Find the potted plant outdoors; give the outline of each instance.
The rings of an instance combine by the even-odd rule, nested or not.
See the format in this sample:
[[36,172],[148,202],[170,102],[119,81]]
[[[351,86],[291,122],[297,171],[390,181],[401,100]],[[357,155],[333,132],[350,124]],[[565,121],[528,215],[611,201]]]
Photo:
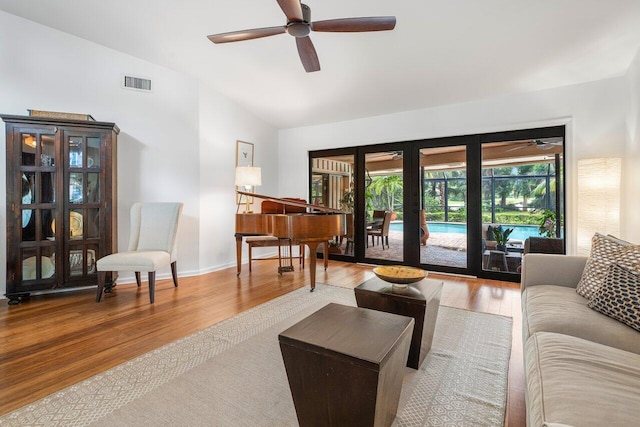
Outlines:
[[349,189],[351,190],[345,192],[340,200],[339,200],[341,207],[342,210],[348,213],[353,213],[354,209],[355,202],[354,197],[354,193],[353,189]]
[[506,252],[506,245],[509,240],[509,236],[514,230],[514,228],[506,228],[498,227],[493,230],[494,238],[496,242],[496,247],[498,251]]
[[543,237],[552,238],[556,238],[556,212],[551,210],[545,209],[542,214],[539,224],[539,234]]
[[336,240],[332,240],[328,242],[328,246],[329,252],[330,253],[342,254],[341,243],[340,241]]

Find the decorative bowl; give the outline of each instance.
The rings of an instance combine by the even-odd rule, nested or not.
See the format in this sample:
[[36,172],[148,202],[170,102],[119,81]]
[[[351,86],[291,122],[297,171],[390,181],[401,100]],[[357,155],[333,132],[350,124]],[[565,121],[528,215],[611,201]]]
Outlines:
[[408,284],[417,282],[425,278],[427,274],[427,272],[419,268],[403,266],[381,266],[373,269],[374,274],[380,279],[395,285],[404,285],[408,286]]

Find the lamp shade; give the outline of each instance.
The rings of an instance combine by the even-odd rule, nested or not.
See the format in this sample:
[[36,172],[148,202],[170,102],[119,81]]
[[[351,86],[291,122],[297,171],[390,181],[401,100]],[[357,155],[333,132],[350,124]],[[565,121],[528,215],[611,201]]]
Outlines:
[[597,232],[604,234],[610,234],[618,236],[620,231],[621,178],[621,168],[622,162],[620,158],[598,158],[594,159],[583,159],[578,161],[578,179],[577,248],[578,255],[588,255],[590,249],[592,236]]
[[255,186],[261,186],[261,167],[245,166],[236,166],[235,185],[238,186],[242,186],[246,187]]

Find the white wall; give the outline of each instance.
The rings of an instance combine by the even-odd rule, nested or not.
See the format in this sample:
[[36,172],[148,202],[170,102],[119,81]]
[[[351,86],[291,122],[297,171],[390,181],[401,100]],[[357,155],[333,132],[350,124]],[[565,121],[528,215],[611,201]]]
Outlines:
[[[274,128],[259,120],[212,90],[202,86],[200,93],[200,113],[201,133],[200,144],[201,184],[200,193],[201,209],[200,216],[201,220],[200,263],[205,271],[236,264],[234,232],[235,226],[235,196],[234,192],[236,140],[254,143],[254,166],[261,166],[262,186],[255,188],[258,193],[277,196],[278,177],[277,172],[278,157],[277,144],[278,133]],[[252,209],[259,211],[259,199],[254,199],[257,203]],[[258,250],[256,255],[267,252]],[[247,259],[246,249],[242,256]]]
[[640,244],[640,49],[626,74],[626,83],[627,129],[628,135],[626,155],[624,159],[623,171],[624,171],[622,216],[623,216],[622,228],[629,241]]
[[[187,76],[0,11],[0,100],[0,114],[27,115],[27,109],[88,113],[100,121],[116,122],[121,130],[118,141],[118,185],[119,247],[126,250],[129,230],[129,208],[134,201],[181,201],[185,204],[179,238],[179,274],[183,276],[209,271],[236,263],[233,248],[235,140],[242,139],[256,144],[256,164],[263,167],[264,190],[274,191],[277,186],[276,131],[245,112],[235,104],[211,91],[200,87],[197,81]],[[0,295],[5,293],[6,261],[6,198],[3,190],[0,197]],[[154,91],[150,94],[120,88],[120,78],[124,73],[152,78]],[[0,188],[6,188],[5,130],[0,133],[0,165]],[[131,281],[131,273],[121,275],[121,282]],[[168,270],[159,272],[158,277],[170,277]]]
[[604,156],[620,156],[624,154],[626,137],[624,104],[625,78],[617,78],[585,84],[555,89],[501,97],[480,101],[399,113],[357,120],[280,131],[280,193],[294,196],[307,197],[308,183],[304,180],[290,180],[287,176],[306,176],[308,167],[307,157],[310,150],[459,135],[517,129],[566,123],[568,127],[566,148],[568,233],[567,243],[570,254],[575,250],[575,185],[577,159]]

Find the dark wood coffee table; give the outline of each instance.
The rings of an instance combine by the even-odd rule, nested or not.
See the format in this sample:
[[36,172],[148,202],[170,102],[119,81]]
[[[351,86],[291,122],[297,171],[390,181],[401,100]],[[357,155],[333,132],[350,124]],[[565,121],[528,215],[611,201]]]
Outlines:
[[331,303],[283,332],[279,336],[280,346],[298,419],[300,426],[391,426],[396,414],[402,385],[404,367],[408,353],[414,322],[412,318],[377,311]]
[[439,308],[443,282],[438,280],[426,279],[412,284],[404,290],[395,290],[391,284],[375,277],[364,282],[355,288],[355,296],[359,307],[373,309],[413,317],[415,321],[407,365],[412,368],[417,369],[422,363],[427,354],[430,350]]

